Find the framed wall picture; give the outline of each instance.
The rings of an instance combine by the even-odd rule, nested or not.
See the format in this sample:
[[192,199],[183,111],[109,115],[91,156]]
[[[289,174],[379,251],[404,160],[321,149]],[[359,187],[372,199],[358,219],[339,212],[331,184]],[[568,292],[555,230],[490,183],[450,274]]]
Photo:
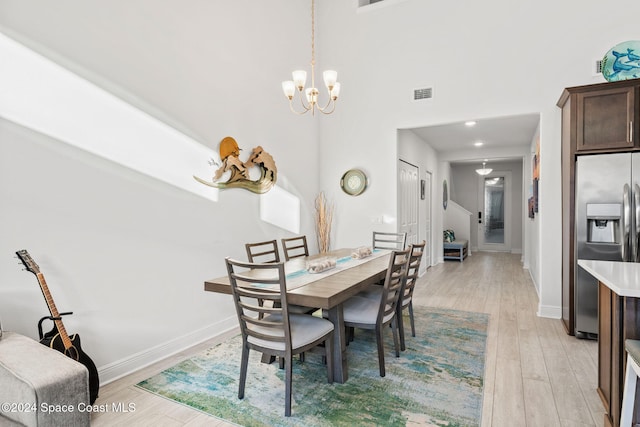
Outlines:
[[539,202],[538,204],[539,198],[539,182],[536,178],[533,182],[533,196],[534,208],[534,212],[537,213],[539,212]]
[[447,179],[443,180],[443,207],[446,211],[447,208],[448,200],[448,190]]

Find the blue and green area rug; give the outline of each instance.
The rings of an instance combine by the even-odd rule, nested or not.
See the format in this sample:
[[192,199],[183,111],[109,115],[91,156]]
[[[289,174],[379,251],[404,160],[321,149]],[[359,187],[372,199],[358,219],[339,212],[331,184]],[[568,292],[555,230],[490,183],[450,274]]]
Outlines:
[[[303,363],[294,360],[292,417],[284,417],[284,373],[275,362],[269,365],[260,363],[260,353],[251,351],[245,397],[242,401],[237,398],[241,344],[241,337],[237,336],[188,359],[138,384],[140,388],[183,404],[229,422],[244,426],[395,426],[417,425],[438,426],[479,426],[481,422],[483,382],[488,314],[432,308],[414,307],[417,337],[410,337],[410,327],[406,328],[406,349],[398,359],[394,356],[391,330],[385,338],[386,377],[379,376],[375,337],[370,331],[356,330],[355,340],[348,345],[349,380],[344,384],[327,384],[326,369],[319,354],[309,354]],[[405,325],[410,324],[405,316]]]

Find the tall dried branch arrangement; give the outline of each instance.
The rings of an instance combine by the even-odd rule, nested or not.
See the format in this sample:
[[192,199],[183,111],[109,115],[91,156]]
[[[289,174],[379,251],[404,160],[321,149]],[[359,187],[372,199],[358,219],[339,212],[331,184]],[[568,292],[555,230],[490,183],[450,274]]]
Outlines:
[[328,203],[323,192],[320,192],[315,200],[315,208],[316,234],[319,253],[327,253],[330,249],[330,238],[333,215],[334,208],[333,204]]

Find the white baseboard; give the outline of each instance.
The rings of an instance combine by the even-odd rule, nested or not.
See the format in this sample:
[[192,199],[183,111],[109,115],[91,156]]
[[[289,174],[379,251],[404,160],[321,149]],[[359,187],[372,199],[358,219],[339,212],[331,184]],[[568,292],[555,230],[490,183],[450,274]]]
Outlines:
[[522,254],[522,249],[520,248],[514,248],[516,249],[511,249],[511,253],[514,254]]
[[538,297],[539,302],[540,300],[540,290],[538,284],[532,274],[530,268],[527,268],[528,271],[531,279],[534,285],[534,288]]
[[[542,305],[541,306],[539,302],[537,316],[546,318],[561,319],[562,317],[562,307],[558,306],[554,306]],[[538,285],[530,270],[528,264],[525,268],[529,271],[530,277],[539,300],[540,302],[540,290]]]
[[561,319],[562,317],[562,308],[557,306],[543,306],[539,305],[538,307],[538,311],[537,315],[540,317],[557,319]]
[[98,371],[101,385],[107,384],[184,350],[195,345],[222,334],[238,326],[237,317],[234,316],[190,333],[159,345],[137,353],[99,368]]

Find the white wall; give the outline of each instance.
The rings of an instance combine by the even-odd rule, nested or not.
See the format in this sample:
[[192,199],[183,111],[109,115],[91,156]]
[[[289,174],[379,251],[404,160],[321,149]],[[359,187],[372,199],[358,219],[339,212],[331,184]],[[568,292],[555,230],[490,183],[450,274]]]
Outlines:
[[[532,235],[531,266],[537,266],[542,315],[561,305],[560,184],[560,113],[555,104],[564,87],[603,81],[592,75],[593,62],[619,41],[638,38],[634,19],[623,20],[598,2],[560,2],[548,0],[524,4],[493,0],[481,3],[405,1],[356,10],[356,1],[326,0],[317,3],[317,69],[336,68],[343,90],[335,115],[297,117],[289,112],[279,85],[293,69],[309,64],[309,4],[282,0],[265,2],[249,1],[142,0],[136,1],[67,0],[62,2],[0,0],[0,30],[14,36],[213,148],[223,136],[233,135],[243,147],[261,144],[272,154],[279,168],[279,182],[302,199],[302,232],[312,236],[313,197],[322,189],[336,205],[335,246],[350,246],[369,241],[372,217],[384,215],[395,229],[398,129],[492,117],[540,112],[542,149],[540,208]],[[224,274],[223,256],[243,256],[243,242],[281,237],[286,233],[258,220],[258,197],[243,191],[224,192],[217,203],[204,201],[47,138],[3,122],[0,127],[0,215],[0,313],[5,327],[35,336],[35,324],[45,309],[33,278],[20,271],[11,256],[16,249],[27,247],[41,264],[60,309],[76,311],[67,323],[71,331],[81,333],[86,350],[111,378],[199,338],[197,331],[217,330],[234,320],[226,298],[202,292],[202,280]],[[370,188],[360,197],[349,197],[338,188],[341,175],[352,167],[361,167],[370,177]],[[441,200],[442,180],[451,178],[448,160],[440,157],[434,177],[434,195]],[[625,0],[615,6],[627,16],[638,16],[640,2]],[[434,99],[417,102],[412,100],[413,88],[433,87]]]
[[[362,213],[390,212],[394,217],[396,147],[394,143],[395,129],[539,112],[542,160],[541,173],[539,228],[540,267],[541,305],[560,308],[561,304],[561,246],[556,240],[561,234],[560,113],[556,103],[564,87],[604,81],[601,77],[593,76],[593,63],[613,46],[621,41],[637,38],[637,27],[631,20],[621,20],[597,2],[560,2],[548,0],[526,4],[492,0],[488,3],[429,2],[411,0],[355,11],[355,2],[340,0],[324,0],[320,6],[322,19],[331,21],[331,28],[321,31],[322,45],[318,61],[338,69],[343,90],[336,120],[323,124],[321,131],[322,187],[333,190],[341,207],[341,222],[338,226],[337,241],[340,245],[353,241],[370,226]],[[342,173],[355,164],[368,168],[373,184],[364,197],[354,200],[344,199],[335,185]],[[413,88],[433,87],[433,99],[417,102],[412,100]],[[633,17],[640,12],[640,2],[626,0],[615,7]]]
[[[0,118],[0,315],[3,327],[37,338],[36,323],[48,312],[34,276],[22,271],[12,254],[25,247],[41,267],[59,311],[75,311],[64,323],[70,333],[80,333],[84,348],[98,366],[102,381],[107,381],[238,324],[230,297],[203,292],[204,279],[225,275],[224,256],[245,259],[244,243],[291,236],[289,232],[260,221],[260,196],[243,190],[222,191],[214,203]],[[316,250],[313,224],[314,198],[319,190],[318,141],[319,121],[332,118],[291,115],[279,83],[310,60],[308,37],[289,37],[293,34],[309,34],[308,5],[302,1],[240,2],[117,1],[110,2],[70,0],[60,3],[2,0],[0,4],[0,30],[179,129],[212,149],[227,135],[235,137],[245,154],[259,144],[274,157],[278,170],[278,185],[301,199],[301,233],[309,235],[311,250]],[[152,162],[155,154],[151,150],[146,157]],[[189,177],[195,171],[182,170]]]
[[[436,152],[427,144],[413,132],[408,130],[398,130],[397,138],[398,142],[398,158],[406,161],[418,167],[420,179],[424,179],[425,172],[432,172],[431,193],[432,197],[431,212],[431,218],[432,230],[431,239],[428,243],[432,248],[432,256],[431,261],[433,266],[439,259],[441,262],[443,256],[442,241],[442,216],[443,212],[442,203],[442,188],[438,166],[438,157]],[[419,200],[419,216],[420,220],[419,229],[419,239],[423,239],[426,235],[426,228],[424,219],[426,214],[426,200]]]
[[[471,243],[471,232],[472,226],[475,227],[475,222],[472,213],[451,199],[447,202],[447,208],[444,213],[443,224],[443,230],[454,230],[455,240],[464,240]],[[467,244],[467,250],[468,256],[472,254],[471,244]]]
[[[530,274],[538,295],[541,296],[541,269],[542,255],[541,251],[544,246],[543,235],[541,232],[540,221],[541,215],[545,213],[541,211],[536,213],[533,219],[528,218],[528,212],[525,221],[525,233],[530,237],[527,241],[527,248],[525,255],[524,267],[529,269]],[[540,131],[538,129],[532,140],[530,147],[530,151],[525,160],[525,182],[524,188],[526,189],[525,200],[532,196],[532,160],[536,150],[536,146]],[[542,298],[540,298],[538,314],[557,318],[561,313],[557,311],[561,308],[554,305],[547,305],[542,303]],[[541,173],[541,184],[544,177]]]
[[[471,230],[471,238],[470,245],[475,250],[478,246],[478,233],[477,212],[482,209],[479,200],[479,188],[481,177],[474,171],[481,165],[473,163],[474,164],[453,164],[451,168],[451,198],[466,209],[474,214],[474,221]],[[523,248],[522,238],[523,216],[527,212],[523,212],[522,203],[523,198],[522,161],[514,161],[489,164],[496,172],[511,172],[511,182],[507,187],[510,192],[511,210],[511,224],[510,245],[512,253],[521,253]]]

